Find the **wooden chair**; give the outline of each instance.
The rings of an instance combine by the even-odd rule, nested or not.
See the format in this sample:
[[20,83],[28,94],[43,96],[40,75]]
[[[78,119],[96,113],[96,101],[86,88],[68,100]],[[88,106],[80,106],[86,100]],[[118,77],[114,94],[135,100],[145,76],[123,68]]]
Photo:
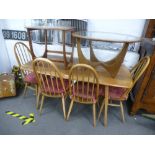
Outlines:
[[37,99],[37,109],[39,106],[39,101],[40,95],[42,96],[41,98],[40,113],[41,115],[44,102],[44,98],[47,97],[58,97],[62,98],[62,105],[64,117],[66,119],[65,101],[65,98],[67,94],[67,90],[69,89],[69,84],[68,80],[62,78],[62,76],[59,70],[55,64],[49,60],[45,58],[36,58],[33,63],[33,68],[37,79],[38,85],[38,90],[39,88]]
[[[133,84],[131,88],[129,89],[120,88],[116,87],[109,87],[109,100],[112,101],[107,105],[110,106],[120,107],[121,111],[121,115],[123,123],[125,121],[124,116],[124,111],[122,102],[126,100],[127,100],[128,96],[130,92],[134,86],[135,84],[143,74],[147,68],[149,64],[150,60],[150,57],[147,56],[143,58],[131,69],[131,72],[130,70],[132,76],[133,82]],[[98,117],[99,120],[102,110],[103,112],[104,104],[104,100],[103,102],[100,109]],[[113,103],[111,102],[113,101],[119,101],[119,104]]]
[[[32,61],[32,56],[29,48],[25,44],[21,42],[17,42],[14,46],[14,50],[17,62],[18,62],[19,67],[21,67],[21,65],[23,65],[30,61]],[[25,96],[27,89],[28,88],[32,89],[36,91],[36,95],[37,93],[37,80],[36,82],[35,74],[32,72],[26,70],[22,70],[21,69],[24,80],[25,84],[24,93],[23,92],[24,96]]]
[[96,125],[96,104],[98,100],[99,92],[99,84],[98,77],[97,73],[94,68],[88,65],[84,64],[77,64],[72,67],[69,74],[69,92],[71,100],[71,101],[67,117],[67,121],[68,120],[73,106],[73,104],[75,101],[83,104],[92,104],[93,110],[93,122],[94,128]]

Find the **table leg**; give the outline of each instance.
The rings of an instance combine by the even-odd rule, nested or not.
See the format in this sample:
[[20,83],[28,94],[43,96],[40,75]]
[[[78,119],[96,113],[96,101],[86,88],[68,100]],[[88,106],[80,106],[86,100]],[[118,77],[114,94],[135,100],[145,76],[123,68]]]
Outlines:
[[34,60],[36,57],[33,50],[32,41],[32,31],[28,29],[27,28],[28,38],[30,50],[33,58]]
[[78,57],[79,63],[83,63],[86,64],[91,65],[92,61],[91,63],[90,60],[86,59],[82,52],[81,47],[81,39],[79,38],[77,38],[77,47]]
[[77,38],[77,48],[79,60],[79,64],[80,63],[88,64],[94,67],[97,66],[101,66],[107,70],[113,78],[114,77],[117,75],[117,74],[123,61],[125,56],[128,49],[129,43],[124,43],[124,44],[121,50],[118,54],[117,56],[110,60],[105,62],[102,62],[96,57],[92,47],[92,43],[93,42],[89,41],[90,49],[90,60],[86,59],[82,52],[81,47],[81,39],[79,38]]
[[65,38],[66,34],[65,31],[62,31],[62,38],[63,50],[64,64],[65,68],[67,68],[68,62],[67,64],[66,51],[65,45],[66,41]]
[[47,58],[47,50],[48,52],[47,45],[47,41],[48,43],[47,38],[47,30],[44,30],[45,36],[45,50],[43,56],[45,58]]
[[104,126],[107,127],[107,119],[108,105],[109,91],[109,86],[105,86],[105,102],[104,115]]

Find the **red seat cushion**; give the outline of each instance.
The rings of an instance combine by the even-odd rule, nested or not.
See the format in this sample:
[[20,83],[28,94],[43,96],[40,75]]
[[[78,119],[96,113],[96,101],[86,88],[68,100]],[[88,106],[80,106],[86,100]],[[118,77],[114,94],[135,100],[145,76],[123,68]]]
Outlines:
[[[82,92],[83,85],[82,82],[78,82],[78,91],[77,88],[77,84],[75,83],[73,88],[72,86],[73,91],[73,95],[71,96],[79,97],[83,98],[85,100],[89,99],[87,100],[93,100],[94,104],[95,103],[97,102],[96,93],[97,87],[98,86],[94,85],[94,90],[92,94],[93,86],[93,84],[91,83],[89,83],[89,91],[88,88],[88,83],[86,82],[84,82],[84,92]],[[99,94],[103,91],[101,87],[101,90],[99,87]],[[88,95],[87,93],[88,90]]]
[[[52,79],[53,81],[53,85],[52,87],[52,83],[51,79],[49,79],[48,80],[48,84],[46,80],[43,82],[45,83],[42,89],[40,90],[45,93],[54,95],[55,94],[61,94],[65,92],[65,91],[69,89],[69,81],[67,79],[63,79],[65,90],[64,90],[60,80],[61,79],[57,78],[57,82],[56,83],[56,78],[54,78]],[[58,87],[57,85],[58,82]]]
[[28,83],[35,84],[37,84],[37,81],[34,73],[32,72],[28,74],[24,77],[24,81]]
[[[126,90],[125,88],[118,87],[114,87],[110,86],[109,89],[109,98],[112,99],[117,99],[121,98],[128,99],[126,98],[129,96],[125,95],[124,94]],[[103,85],[101,90],[103,91],[100,91],[100,95],[103,96],[105,96],[105,89]]]
[[111,99],[118,99],[124,97],[122,98],[127,99],[128,96],[124,95],[124,94],[126,90],[125,88],[117,87],[109,87],[109,95]]

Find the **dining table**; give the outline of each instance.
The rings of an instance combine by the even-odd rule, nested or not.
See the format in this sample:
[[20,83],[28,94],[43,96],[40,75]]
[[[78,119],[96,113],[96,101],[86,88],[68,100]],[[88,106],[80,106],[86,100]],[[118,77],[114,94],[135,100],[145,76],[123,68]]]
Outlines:
[[[99,80],[99,84],[105,86],[105,90],[103,95],[105,96],[104,103],[105,101],[104,116],[104,125],[106,128],[107,124],[107,112],[108,108],[109,92],[109,87],[111,86],[118,87],[127,88],[127,89],[132,87],[133,81],[130,72],[126,66],[122,65],[121,65],[116,76],[114,77],[112,77],[106,69],[100,66],[96,66],[95,68],[97,72]],[[66,68],[63,64],[57,63],[55,63],[58,68],[59,69],[61,73],[63,78],[65,79],[69,79],[69,73],[71,66],[70,67],[70,68]],[[32,60],[23,65],[20,66],[21,70],[26,70],[32,72],[33,72],[33,60]],[[47,69],[47,70],[42,71],[47,74],[48,74],[48,71],[51,75],[52,71],[52,70]],[[54,71],[53,71],[53,75],[55,75]],[[77,76],[80,78],[80,75]],[[90,77],[90,81],[91,83],[91,79]],[[74,65],[74,61],[73,64],[71,65]],[[77,63],[76,61],[75,64]],[[41,72],[41,67],[40,70]]]

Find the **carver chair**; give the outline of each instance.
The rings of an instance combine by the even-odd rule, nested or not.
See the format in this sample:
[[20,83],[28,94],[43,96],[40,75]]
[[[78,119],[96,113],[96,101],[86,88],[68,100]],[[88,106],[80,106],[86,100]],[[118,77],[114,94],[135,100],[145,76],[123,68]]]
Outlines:
[[[30,61],[32,61],[32,56],[29,48],[25,44],[21,42],[17,42],[14,46],[14,50],[17,62],[18,62],[19,67],[20,67],[25,64],[29,62]],[[37,93],[37,83],[34,72],[31,72],[27,70],[23,70],[23,69],[21,70],[22,72],[23,79],[25,84],[24,93],[23,92],[24,96],[25,96],[27,89],[28,88],[32,89],[36,91],[36,95]]]
[[60,98],[62,99],[62,105],[64,117],[65,120],[66,118],[65,102],[66,94],[67,96],[67,91],[69,87],[69,83],[67,79],[63,79],[61,72],[59,70],[55,64],[51,61],[46,58],[36,58],[33,62],[33,67],[36,77],[38,84],[38,89],[37,104],[37,108],[39,108],[39,99],[41,94],[40,116],[41,115],[43,107],[45,97]]
[[[133,81],[132,87],[129,89],[122,88],[116,87],[109,87],[109,99],[110,103],[107,105],[110,106],[120,107],[121,111],[121,116],[123,123],[125,120],[124,116],[123,101],[126,101],[130,92],[136,83],[143,74],[147,68],[149,64],[150,60],[150,57],[147,56],[143,58],[130,70],[132,71],[130,71]],[[99,112],[98,118],[99,120],[102,110],[103,112],[104,104],[104,99]],[[117,101],[120,103],[112,103],[112,101]]]
[[69,93],[71,100],[67,117],[67,121],[68,120],[73,107],[74,102],[78,102],[82,104],[88,104],[92,105],[93,111],[93,125],[95,128],[96,124],[96,105],[98,101],[99,95],[99,84],[98,75],[94,68],[88,65],[84,64],[77,64],[72,67],[69,74]]

